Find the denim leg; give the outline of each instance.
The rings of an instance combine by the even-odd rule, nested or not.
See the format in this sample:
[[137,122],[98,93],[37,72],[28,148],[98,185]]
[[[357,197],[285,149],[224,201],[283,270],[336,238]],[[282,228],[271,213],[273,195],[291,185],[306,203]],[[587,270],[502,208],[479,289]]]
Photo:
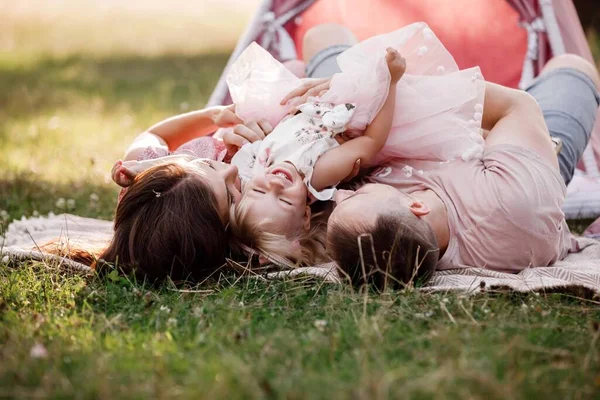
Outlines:
[[542,75],[526,89],[537,101],[543,113],[550,134],[554,137],[560,138],[563,143],[563,147],[558,156],[560,172],[567,185],[572,179],[575,169],[588,143],[594,124],[600,100],[599,94],[590,78],[578,70],[567,68],[552,71]]

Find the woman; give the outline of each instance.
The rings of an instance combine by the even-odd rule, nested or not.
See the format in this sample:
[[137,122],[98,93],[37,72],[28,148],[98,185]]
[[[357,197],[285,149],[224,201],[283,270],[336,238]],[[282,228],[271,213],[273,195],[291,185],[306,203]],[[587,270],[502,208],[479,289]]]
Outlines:
[[[565,257],[567,253],[580,251],[570,232],[561,209],[566,193],[566,186],[591,134],[599,103],[600,78],[594,66],[578,56],[564,55],[553,59],[547,64],[539,78],[524,92],[487,83],[483,121],[484,129],[488,130],[483,157],[469,162],[453,161],[425,174],[404,175],[402,171],[415,160],[392,160],[368,177],[369,183],[358,190],[339,193],[336,199],[336,207],[328,222],[327,244],[332,257],[355,285],[371,283],[381,288],[389,284],[405,284],[420,278],[425,279],[436,269],[450,269],[474,266],[505,272],[518,272],[525,268],[549,266]],[[550,135],[561,137],[565,147],[557,159],[553,150]]]
[[[112,175],[115,182],[124,187],[115,213],[114,236],[108,248],[99,255],[100,259],[117,265],[125,274],[134,271],[154,281],[165,279],[199,281],[212,274],[224,264],[228,249],[226,226],[229,221],[230,205],[240,200],[240,186],[236,168],[227,164],[235,152],[246,143],[262,139],[273,129],[267,121],[248,122],[244,124],[235,115],[232,107],[215,107],[173,117],[154,125],[136,138],[126,152],[123,161],[119,160],[113,168]],[[333,43],[344,43],[335,49],[346,49],[357,41],[348,30],[327,32],[326,25],[323,29],[315,29],[306,35],[304,55],[309,62],[309,76],[317,75],[335,65],[335,58],[323,57],[321,50]],[[299,88],[283,100],[298,101],[328,87],[328,79],[309,79]],[[228,127],[221,140],[209,135],[221,127]],[[357,175],[359,167],[358,163],[348,178]]]

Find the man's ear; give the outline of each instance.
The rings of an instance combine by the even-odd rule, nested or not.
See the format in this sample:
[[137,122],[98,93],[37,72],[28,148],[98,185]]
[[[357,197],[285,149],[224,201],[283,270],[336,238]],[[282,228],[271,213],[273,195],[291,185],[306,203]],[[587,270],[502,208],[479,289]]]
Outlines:
[[311,210],[309,206],[306,206],[305,208],[305,212],[303,218],[303,226],[304,230],[308,232],[310,230],[311,222]]
[[409,206],[410,211],[416,216],[418,217],[422,217],[428,215],[431,211],[429,207],[425,204],[420,201],[413,201]]

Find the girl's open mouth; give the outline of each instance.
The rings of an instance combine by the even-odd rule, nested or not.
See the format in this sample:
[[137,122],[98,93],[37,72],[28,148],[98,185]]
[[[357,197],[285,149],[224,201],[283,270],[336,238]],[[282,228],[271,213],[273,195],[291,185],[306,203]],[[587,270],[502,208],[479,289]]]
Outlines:
[[285,179],[290,182],[293,183],[293,178],[289,171],[288,171],[283,168],[276,168],[269,173],[272,175],[274,175],[279,177]]

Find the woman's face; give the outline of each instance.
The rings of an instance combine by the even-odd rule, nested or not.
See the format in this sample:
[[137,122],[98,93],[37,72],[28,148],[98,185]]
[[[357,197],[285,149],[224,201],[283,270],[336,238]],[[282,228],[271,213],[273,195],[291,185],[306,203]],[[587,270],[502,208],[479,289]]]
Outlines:
[[229,216],[231,205],[241,200],[241,183],[238,174],[238,169],[236,166],[208,159],[196,159],[189,162],[195,169],[207,182],[212,188],[217,201],[219,213],[223,222],[226,224],[229,222]]

